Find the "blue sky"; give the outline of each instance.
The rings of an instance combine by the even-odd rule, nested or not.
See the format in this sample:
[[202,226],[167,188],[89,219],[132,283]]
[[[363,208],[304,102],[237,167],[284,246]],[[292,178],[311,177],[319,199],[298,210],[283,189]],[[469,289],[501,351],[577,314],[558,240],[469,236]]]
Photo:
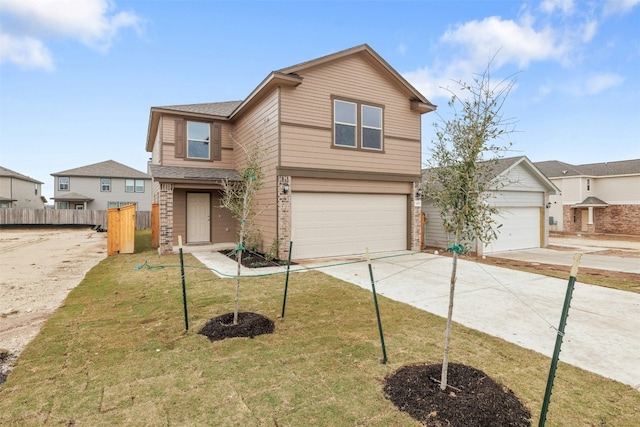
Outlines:
[[[504,104],[504,117],[517,119],[511,155],[527,155],[532,161],[557,160],[579,164],[640,158],[640,0],[496,0],[347,1],[65,0],[0,0],[0,165],[44,182],[43,193],[48,198],[53,197],[53,173],[111,159],[146,172],[145,144],[150,106],[242,100],[272,71],[365,43],[368,44],[440,109],[439,114],[449,116],[447,87],[457,80],[469,81],[483,71],[493,55],[492,76],[498,79],[516,75],[517,82]],[[430,112],[423,119],[423,154],[426,158],[438,116]]]

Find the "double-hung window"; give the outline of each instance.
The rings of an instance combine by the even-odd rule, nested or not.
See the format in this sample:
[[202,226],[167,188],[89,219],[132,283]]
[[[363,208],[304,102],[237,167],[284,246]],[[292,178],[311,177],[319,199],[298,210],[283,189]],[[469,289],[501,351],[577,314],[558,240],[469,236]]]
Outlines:
[[103,192],[110,192],[111,190],[111,178],[101,178],[101,184],[100,191]]
[[195,159],[210,159],[210,144],[211,134],[210,136],[211,127],[209,123],[187,121],[187,157]]
[[367,150],[383,151],[383,111],[381,107],[366,104],[354,101],[349,101],[334,99],[334,146],[339,147],[346,147]]
[[142,193],[145,191],[144,186],[144,180],[142,179],[126,179],[125,182],[125,192],[130,193]]
[[69,191],[70,187],[70,181],[69,177],[58,177],[58,190],[61,191]]

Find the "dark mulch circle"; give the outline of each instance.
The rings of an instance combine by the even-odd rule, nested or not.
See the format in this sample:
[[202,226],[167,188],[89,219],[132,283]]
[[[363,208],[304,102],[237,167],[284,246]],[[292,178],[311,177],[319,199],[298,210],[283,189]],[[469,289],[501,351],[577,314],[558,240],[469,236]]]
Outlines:
[[384,394],[395,406],[426,426],[477,427],[503,426],[516,427],[531,427],[531,414],[510,389],[497,383],[480,370],[461,364],[449,363],[448,368],[448,384],[457,389],[447,387],[446,391],[440,391],[441,364],[426,364],[404,366],[385,379]]
[[[261,253],[253,251],[245,250],[242,253],[242,258],[241,263],[244,267],[251,268],[273,267],[282,266],[286,266],[288,262],[286,260],[272,259]],[[236,261],[237,261],[237,252],[234,250],[223,250],[219,252]],[[291,265],[295,265],[297,264],[292,262]]]
[[258,335],[273,333],[275,328],[274,322],[268,318],[256,313],[248,312],[238,312],[238,325],[233,325],[233,321],[234,313],[230,312],[214,318],[208,321],[205,325],[198,333],[204,335],[213,342],[229,338],[243,337],[252,338]]

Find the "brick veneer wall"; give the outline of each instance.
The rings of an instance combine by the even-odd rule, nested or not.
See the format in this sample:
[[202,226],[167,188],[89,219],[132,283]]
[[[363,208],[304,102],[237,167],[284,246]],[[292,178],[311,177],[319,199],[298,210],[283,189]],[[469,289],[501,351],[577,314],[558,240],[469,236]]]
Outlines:
[[[587,233],[621,234],[632,235],[640,235],[640,205],[612,205],[605,208],[593,208],[593,224],[587,226]],[[587,208],[576,209],[576,222],[573,221],[574,215],[574,209],[566,205],[563,210],[563,231],[573,233],[583,232],[581,223],[582,217],[582,210]]]
[[159,245],[158,250],[159,254],[168,254],[173,253],[173,191],[174,187],[173,184],[167,183],[163,183],[160,188],[159,199],[159,214],[160,220],[159,229]]
[[422,199],[416,195],[421,186],[421,182],[414,182],[412,188],[410,212],[410,250],[415,251],[421,251],[421,230],[422,226],[421,221],[421,206],[416,203]]
[[[289,244],[291,237],[291,177],[287,176],[279,176],[277,183],[277,205],[278,203],[277,211],[278,219],[277,217],[278,239],[278,258],[282,260],[288,259],[289,253]],[[289,191],[285,195],[283,191],[285,184],[289,185]]]

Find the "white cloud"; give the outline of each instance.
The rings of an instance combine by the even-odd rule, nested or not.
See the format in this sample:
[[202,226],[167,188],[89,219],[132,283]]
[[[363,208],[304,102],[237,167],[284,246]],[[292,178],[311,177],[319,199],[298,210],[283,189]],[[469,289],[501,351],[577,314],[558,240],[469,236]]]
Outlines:
[[0,63],[5,62],[10,62],[24,68],[42,68],[46,70],[53,70],[53,62],[50,51],[44,46],[40,40],[29,37],[16,37],[6,34],[0,34]]
[[525,21],[522,25],[510,20],[503,20],[496,16],[486,18],[481,21],[471,21],[458,26],[453,30],[447,31],[440,39],[445,42],[457,43],[465,48],[470,58],[476,62],[485,63],[499,51],[495,65],[500,66],[506,63],[515,63],[521,68],[527,67],[531,61],[563,58],[566,53],[567,47],[558,42],[556,33],[549,26],[538,30],[534,29],[530,22]]
[[556,11],[560,11],[565,15],[569,14],[573,11],[574,5],[574,0],[543,0],[540,4],[540,8],[544,13],[549,14],[555,13]]
[[121,29],[130,28],[140,32],[141,19],[132,12],[114,12],[115,4],[109,0],[1,0],[0,5],[0,12],[9,16],[12,22],[11,33],[7,33],[5,28],[3,34],[13,40],[20,39],[30,40],[30,43],[23,43],[23,48],[27,49],[30,55],[37,56],[38,52],[45,50],[43,39],[53,36],[75,39],[91,48],[104,52],[108,51],[115,37]]
[[606,0],[605,4],[603,8],[603,13],[605,16],[614,15],[623,15],[629,12],[636,6],[640,5],[640,0]]
[[592,76],[588,78],[583,89],[586,94],[592,95],[597,94],[606,90],[613,87],[620,85],[624,81],[623,77],[617,74],[613,73],[605,73]]

